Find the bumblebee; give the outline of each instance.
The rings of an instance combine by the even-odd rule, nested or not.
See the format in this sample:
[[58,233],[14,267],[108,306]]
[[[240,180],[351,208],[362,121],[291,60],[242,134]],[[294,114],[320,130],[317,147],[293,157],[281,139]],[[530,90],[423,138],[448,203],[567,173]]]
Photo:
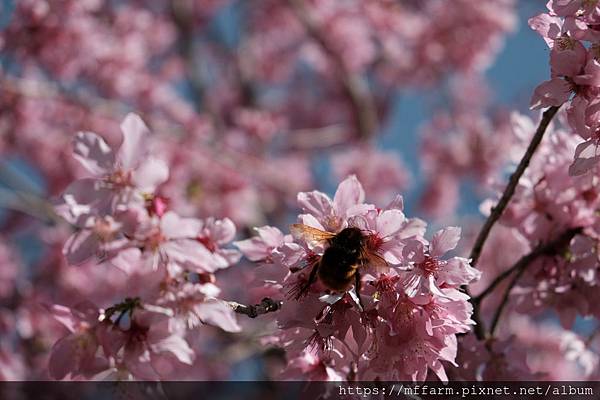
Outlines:
[[348,227],[337,233],[326,232],[303,224],[293,224],[289,229],[295,238],[310,242],[322,243],[327,246],[322,256],[311,261],[311,271],[307,281],[302,285],[291,290],[290,294],[293,298],[298,299],[305,295],[312,284],[318,280],[327,288],[334,292],[346,292],[354,285],[356,294],[361,308],[360,300],[361,278],[360,269],[368,265],[378,269],[387,269],[388,264],[381,256],[371,249],[370,242],[371,236],[356,227]]

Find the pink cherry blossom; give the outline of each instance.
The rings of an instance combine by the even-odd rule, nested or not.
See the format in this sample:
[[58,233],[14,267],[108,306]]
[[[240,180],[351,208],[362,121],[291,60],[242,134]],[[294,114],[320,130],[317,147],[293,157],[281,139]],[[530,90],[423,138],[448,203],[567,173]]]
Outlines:
[[[167,180],[168,176],[168,166],[162,161],[153,157],[148,157],[149,142],[150,138],[148,129],[139,116],[130,113],[122,123],[123,141],[120,148],[116,152],[99,136],[90,132],[79,132],[73,142],[73,150],[74,156],[94,178],[87,178],[76,181],[66,190],[64,197],[66,202],[73,201],[84,208],[85,206],[96,207],[103,211],[113,209],[122,203],[126,203],[131,198],[141,197],[144,193],[152,194],[158,185]],[[89,203],[89,196],[93,197],[93,204]]]
[[407,293],[416,303],[429,302],[432,295],[444,296],[441,287],[451,287],[456,288],[470,283],[479,279],[481,273],[469,266],[469,260],[459,257],[454,257],[448,260],[440,260],[445,253],[455,248],[460,238],[460,228],[450,227],[435,233],[430,243],[414,239],[408,242],[403,250],[404,258],[412,265],[402,280]]
[[68,374],[74,375],[92,376],[107,368],[107,360],[96,356],[100,344],[95,332],[99,324],[99,310],[91,304],[81,304],[72,309],[58,305],[52,306],[50,310],[56,320],[60,322],[68,329],[70,333],[55,343],[49,361],[50,376],[55,379],[62,379]]
[[[384,210],[364,203],[364,192],[356,177],[350,177],[340,183],[333,200],[321,192],[300,193],[299,202],[309,214],[300,214],[299,220],[323,228],[322,221],[331,221],[334,216],[338,230],[348,226],[356,226],[364,232],[366,248],[386,259],[388,267],[364,265],[361,293],[356,287],[346,292],[331,291],[318,280],[305,289],[309,271],[325,250],[322,245],[316,246],[301,235],[288,242],[279,231],[272,230],[273,236],[266,236],[266,228],[260,229],[261,238],[243,243],[239,249],[249,256],[267,263],[261,267],[273,272],[259,275],[265,277],[264,285],[278,291],[288,298],[283,309],[275,318],[282,331],[272,339],[283,346],[293,358],[289,361],[284,377],[296,371],[307,373],[312,379],[325,380],[337,376],[349,376],[355,364],[359,366],[358,379],[393,379],[424,380],[430,369],[443,380],[447,379],[442,361],[454,362],[456,355],[456,334],[470,330],[472,308],[467,297],[456,289],[479,277],[479,272],[471,268],[468,260],[456,257],[446,261],[437,259],[457,245],[460,233],[459,228],[449,228],[434,235],[431,246],[419,255],[409,254],[413,242],[424,243],[425,222],[406,218],[402,210],[402,198],[398,197]],[[428,256],[431,264],[437,266],[430,276],[438,281],[427,297],[415,299],[403,282],[410,277],[411,272],[405,270],[422,268],[416,263],[418,256],[423,263]],[[268,240],[279,246],[271,249],[271,256],[263,256]],[[329,230],[333,224],[325,223]]]

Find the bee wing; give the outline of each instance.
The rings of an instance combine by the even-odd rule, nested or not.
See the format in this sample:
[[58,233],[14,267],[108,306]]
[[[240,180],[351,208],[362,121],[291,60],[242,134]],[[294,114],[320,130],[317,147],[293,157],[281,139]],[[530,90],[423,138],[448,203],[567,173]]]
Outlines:
[[324,242],[334,237],[335,235],[334,233],[328,232],[302,224],[294,224],[290,226],[290,232],[294,238],[308,242]]
[[373,268],[379,272],[387,272],[389,268],[388,262],[380,255],[376,253],[365,250],[362,257],[364,266],[369,266]]

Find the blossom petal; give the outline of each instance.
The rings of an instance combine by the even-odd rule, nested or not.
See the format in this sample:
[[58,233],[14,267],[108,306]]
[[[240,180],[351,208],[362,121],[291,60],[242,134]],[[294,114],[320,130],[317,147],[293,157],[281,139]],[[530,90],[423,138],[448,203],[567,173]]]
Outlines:
[[137,169],[133,171],[132,180],[136,187],[140,189],[142,192],[149,193],[153,193],[158,186],[168,180],[169,174],[169,169],[167,164],[162,160],[155,158],[149,158],[141,162],[141,163]]
[[397,209],[383,211],[377,218],[377,232],[380,237],[384,238],[393,236],[399,232],[403,226],[406,220],[403,212]]
[[101,176],[106,174],[111,171],[114,166],[115,162],[113,151],[104,140],[104,139],[92,132],[78,132],[73,141],[73,148],[74,158],[78,160],[89,172],[96,176]]
[[571,94],[571,85],[566,81],[561,78],[555,78],[544,82],[536,87],[530,103],[530,108],[534,109],[553,106],[559,106],[568,100]]
[[194,352],[184,338],[178,335],[174,334],[151,345],[152,351],[156,353],[167,352],[172,354],[181,362],[185,364],[192,365],[194,358]]
[[80,265],[94,256],[99,248],[99,243],[96,235],[91,230],[83,230],[72,235],[65,243],[63,247],[63,253],[70,265]]
[[562,26],[562,22],[560,18],[552,16],[546,13],[543,13],[529,19],[528,22],[529,26],[535,31],[539,33],[545,40],[549,47],[553,46],[554,39],[555,39],[561,36]]
[[195,307],[195,311],[202,321],[207,324],[219,327],[228,332],[239,332],[241,329],[237,322],[234,311],[223,301],[216,299],[207,299],[207,300],[199,304]]
[[331,199],[325,194],[316,190],[311,192],[302,192],[298,194],[297,199],[299,205],[304,211],[309,213],[318,218],[326,217],[332,214],[332,206]]
[[123,168],[128,169],[133,169],[142,158],[146,155],[145,150],[147,146],[146,142],[150,133],[147,127],[140,117],[137,114],[129,113],[121,124],[121,130],[123,134],[123,142],[118,152],[117,156]]
[[598,163],[600,156],[598,151],[598,147],[594,140],[590,140],[579,144],[576,148],[573,162],[569,168],[569,174],[572,176],[576,176],[584,174],[592,168]]
[[333,200],[333,208],[336,216],[345,216],[347,211],[353,206],[363,203],[365,198],[365,194],[362,186],[355,175],[352,175],[342,181],[338,187]]
[[172,211],[165,213],[161,219],[160,226],[162,234],[166,237],[170,239],[195,238],[197,235],[201,225],[201,221],[194,218],[183,218]]
[[432,239],[431,246],[431,255],[434,257],[439,257],[449,251],[454,249],[457,245],[460,239],[461,231],[461,227],[448,227],[441,230],[437,231],[434,235]]
[[225,219],[215,221],[210,230],[211,235],[211,239],[218,244],[225,244],[231,241],[235,237],[236,229],[235,225],[231,219],[227,218],[223,218]]
[[481,276],[481,271],[478,270],[470,266],[469,260],[461,257],[454,257],[446,262],[442,268],[438,273],[438,282],[447,284],[456,287],[468,284],[478,280]]

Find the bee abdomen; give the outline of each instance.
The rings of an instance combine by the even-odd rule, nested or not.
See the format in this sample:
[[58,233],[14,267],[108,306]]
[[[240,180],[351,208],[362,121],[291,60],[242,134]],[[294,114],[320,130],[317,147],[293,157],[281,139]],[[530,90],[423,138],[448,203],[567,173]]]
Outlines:
[[321,282],[327,287],[332,290],[337,291],[347,291],[354,282],[354,277],[356,273],[356,269],[349,266],[344,267],[338,266],[339,267],[334,269],[330,268],[320,268],[318,272],[318,276]]

